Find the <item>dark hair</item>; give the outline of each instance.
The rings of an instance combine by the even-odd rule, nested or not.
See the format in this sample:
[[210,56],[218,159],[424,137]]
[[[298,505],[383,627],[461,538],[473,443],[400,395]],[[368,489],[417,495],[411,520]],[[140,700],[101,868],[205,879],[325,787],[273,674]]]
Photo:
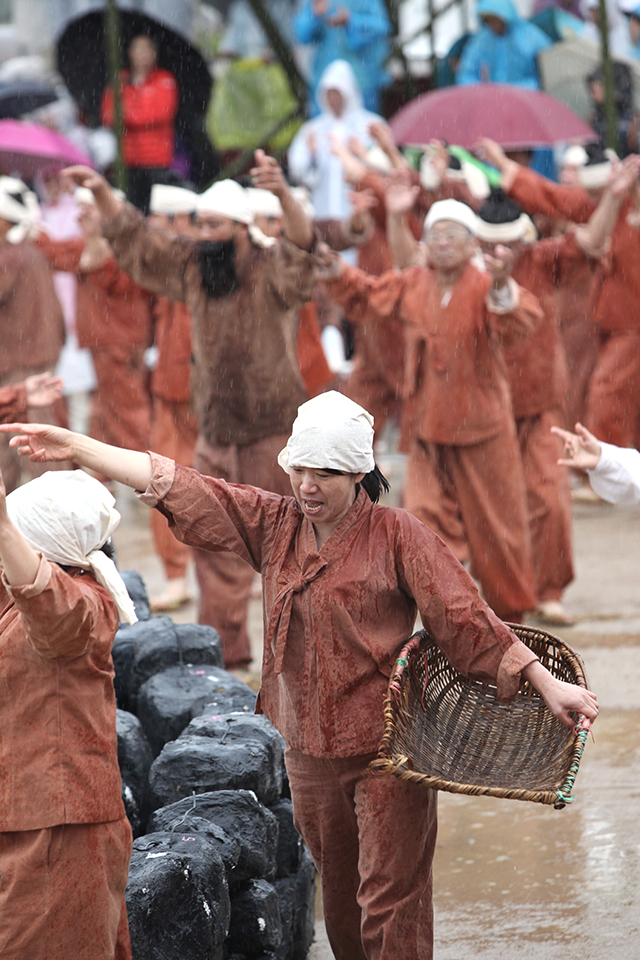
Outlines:
[[[376,464],[373,470],[366,474],[361,482],[355,485],[357,490],[362,486],[371,501],[376,504],[379,500],[381,495],[390,491],[390,484]],[[341,471],[333,469],[325,468],[323,472],[335,475],[345,475],[345,471]]]
[[114,543],[112,537],[109,537],[105,542],[99,549],[110,559],[115,563],[116,561],[116,552]]

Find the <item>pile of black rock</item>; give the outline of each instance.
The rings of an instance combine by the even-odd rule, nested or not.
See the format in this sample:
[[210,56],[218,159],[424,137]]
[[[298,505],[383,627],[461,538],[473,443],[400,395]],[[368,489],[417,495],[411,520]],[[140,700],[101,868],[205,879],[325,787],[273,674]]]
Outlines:
[[146,590],[139,574],[131,571],[122,574],[139,616],[138,624],[120,627],[112,650],[116,673],[118,753],[123,783],[123,800],[135,835],[126,898],[134,960],[304,960],[314,937],[315,867],[294,826],[283,759],[283,739],[265,717],[253,715],[256,694],[250,687],[223,669],[220,638],[213,628],[192,624],[174,624],[169,617],[151,617]]

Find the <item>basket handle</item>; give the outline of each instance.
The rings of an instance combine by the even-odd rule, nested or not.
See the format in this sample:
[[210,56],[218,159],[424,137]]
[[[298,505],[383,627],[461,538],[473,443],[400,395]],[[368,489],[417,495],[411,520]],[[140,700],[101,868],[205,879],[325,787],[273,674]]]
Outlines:
[[389,682],[388,693],[389,698],[399,702],[401,697],[402,681],[403,675],[408,665],[410,655],[417,649],[422,639],[422,633],[418,632],[412,636],[402,649],[397,659]]
[[574,747],[574,756],[565,780],[561,787],[558,789],[557,798],[554,804],[554,809],[561,810],[569,803],[575,802],[576,798],[571,796],[572,791],[579,768],[581,759],[588,736],[589,728],[585,728],[581,726],[582,722],[587,718],[581,715],[575,728],[577,732],[576,741]]

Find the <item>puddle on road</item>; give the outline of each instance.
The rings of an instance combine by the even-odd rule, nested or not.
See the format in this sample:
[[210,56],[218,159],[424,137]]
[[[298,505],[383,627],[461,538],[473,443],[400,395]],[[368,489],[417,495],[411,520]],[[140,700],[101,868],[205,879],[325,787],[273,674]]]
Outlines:
[[440,831],[435,867],[436,943],[435,960],[511,960],[518,957],[527,960],[615,960],[640,960],[640,711],[602,713],[595,728],[596,743],[588,742],[574,793],[578,801],[561,811],[531,803],[440,794]]

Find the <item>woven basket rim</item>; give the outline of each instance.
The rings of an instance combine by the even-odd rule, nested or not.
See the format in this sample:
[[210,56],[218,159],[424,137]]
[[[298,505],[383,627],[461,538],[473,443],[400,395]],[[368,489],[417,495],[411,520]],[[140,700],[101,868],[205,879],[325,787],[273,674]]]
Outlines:
[[[435,790],[472,796],[488,796],[548,804],[560,809],[574,800],[571,794],[588,734],[587,730],[567,730],[567,745],[570,745],[569,758],[562,782],[555,784],[553,789],[528,789],[524,787],[510,787],[474,784],[424,773],[414,769],[412,759],[396,748],[398,710],[407,679],[409,665],[412,657],[432,647],[436,648],[439,656],[447,660],[435,641],[425,629],[415,632],[403,646],[397,659],[389,681],[384,707],[384,732],[377,758],[369,765],[374,772],[390,774],[399,779],[422,785]],[[518,624],[507,624],[526,645],[532,647],[534,640],[554,647],[573,674],[577,685],[587,687],[587,679],[582,660],[568,643],[544,630]],[[514,703],[520,698],[541,697],[530,684],[525,684],[517,694]],[[465,684],[482,688],[488,691],[496,689],[494,684],[484,684],[480,681],[463,678]],[[449,664],[452,671],[462,678],[461,674]]]

